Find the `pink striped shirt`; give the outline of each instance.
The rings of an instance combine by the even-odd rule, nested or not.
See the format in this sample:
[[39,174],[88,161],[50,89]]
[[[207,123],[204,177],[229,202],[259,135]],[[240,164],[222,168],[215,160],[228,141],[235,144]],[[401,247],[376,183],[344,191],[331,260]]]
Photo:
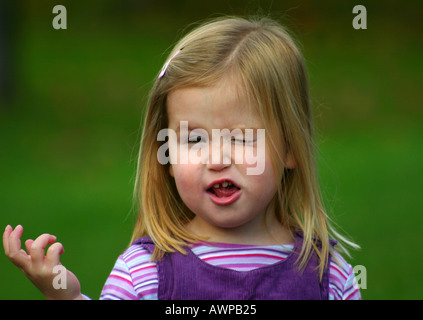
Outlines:
[[[157,300],[158,288],[158,277],[156,263],[151,261],[151,254],[139,245],[133,245],[126,250],[117,260],[115,265],[103,288],[100,299],[134,299]],[[197,243],[191,249],[198,257],[209,264],[223,268],[227,268],[243,272],[275,263],[285,259],[293,249],[293,244],[285,245],[275,245],[263,246],[214,243]],[[331,257],[329,268],[329,300],[352,300],[361,299],[361,295],[355,279],[353,268],[344,260],[340,254],[335,252],[337,263]]]

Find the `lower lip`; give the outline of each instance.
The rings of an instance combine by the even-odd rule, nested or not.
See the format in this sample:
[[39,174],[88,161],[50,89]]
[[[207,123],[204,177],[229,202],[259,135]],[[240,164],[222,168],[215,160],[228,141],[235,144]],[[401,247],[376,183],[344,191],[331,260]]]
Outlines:
[[210,192],[207,192],[213,202],[218,205],[228,205],[236,201],[240,197],[242,192],[241,190],[237,190],[236,192],[231,195],[227,197],[219,197],[214,194]]

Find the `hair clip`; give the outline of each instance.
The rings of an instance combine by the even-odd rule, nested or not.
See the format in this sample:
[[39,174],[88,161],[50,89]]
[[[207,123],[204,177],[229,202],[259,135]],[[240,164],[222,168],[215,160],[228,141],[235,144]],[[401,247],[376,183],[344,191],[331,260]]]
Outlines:
[[168,66],[173,59],[180,53],[182,49],[179,49],[165,64],[162,69],[158,77],[158,79],[161,79],[165,74]]

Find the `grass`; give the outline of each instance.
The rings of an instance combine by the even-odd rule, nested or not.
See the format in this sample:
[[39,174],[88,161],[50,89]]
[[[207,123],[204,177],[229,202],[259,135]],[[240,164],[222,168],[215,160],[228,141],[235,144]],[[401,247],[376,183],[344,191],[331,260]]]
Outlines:
[[418,245],[423,239],[421,232],[422,219],[420,214],[423,202],[417,195],[423,177],[421,167],[422,151],[419,147],[421,139],[419,128],[410,128],[401,132],[366,132],[350,134],[342,134],[331,138],[330,142],[321,143],[322,157],[327,161],[322,161],[321,170],[323,189],[331,212],[338,223],[361,246],[361,250],[353,253],[353,265],[364,265],[367,270],[367,289],[361,291],[365,299],[422,299],[421,285],[423,276],[416,264],[423,259],[423,254]]

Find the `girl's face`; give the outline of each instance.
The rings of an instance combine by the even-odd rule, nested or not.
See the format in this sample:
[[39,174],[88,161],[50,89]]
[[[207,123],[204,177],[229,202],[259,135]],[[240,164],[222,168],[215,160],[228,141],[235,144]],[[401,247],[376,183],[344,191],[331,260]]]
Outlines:
[[[184,161],[179,156],[170,167],[170,175],[174,178],[180,196],[186,205],[196,216],[186,227],[198,235],[208,236],[214,241],[231,241],[226,236],[230,233],[250,239],[275,226],[276,221],[273,214],[268,215],[266,226],[263,219],[267,206],[276,193],[281,177],[276,177],[273,169],[269,152],[258,136],[258,129],[264,129],[260,117],[249,112],[248,99],[239,83],[228,78],[211,87],[188,87],[175,90],[168,95],[167,106],[169,126],[177,135],[178,154],[188,151],[188,161]],[[260,160],[262,169],[259,174],[250,174],[253,168],[257,168]],[[213,134],[218,132],[224,139],[213,139]],[[293,163],[286,158],[288,167]],[[254,133],[248,136],[244,132]]]

